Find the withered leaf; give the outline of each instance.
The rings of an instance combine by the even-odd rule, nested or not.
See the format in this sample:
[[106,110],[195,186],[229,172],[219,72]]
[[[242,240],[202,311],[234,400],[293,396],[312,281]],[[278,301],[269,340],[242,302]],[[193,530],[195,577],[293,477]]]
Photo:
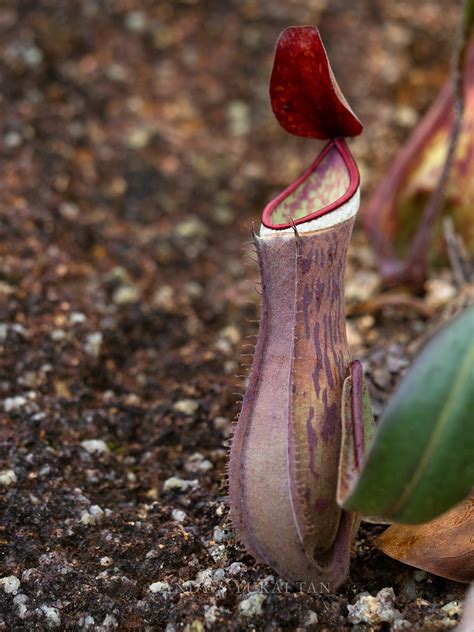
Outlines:
[[375,539],[375,545],[387,555],[399,561],[449,579],[461,582],[469,582],[474,580],[474,496],[463,501],[449,511],[429,522],[418,525],[407,525],[393,524],[381,535]]

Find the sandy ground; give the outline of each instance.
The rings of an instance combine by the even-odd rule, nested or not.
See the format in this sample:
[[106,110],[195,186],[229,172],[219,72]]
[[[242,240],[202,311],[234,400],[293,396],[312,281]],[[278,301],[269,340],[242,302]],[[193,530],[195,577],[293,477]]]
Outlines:
[[[0,318],[1,470],[6,473],[1,490],[0,577],[10,577],[0,590],[0,630],[188,630],[446,630],[455,626],[464,587],[392,561],[374,548],[370,539],[384,527],[364,525],[355,541],[351,576],[340,590],[305,595],[286,586],[266,567],[256,565],[235,540],[227,518],[225,468],[237,393],[243,389],[239,357],[247,336],[255,334],[258,311],[255,265],[248,263],[250,228],[266,201],[308,165],[317,151],[313,142],[287,136],[275,123],[268,103],[267,84],[276,36],[288,24],[311,23],[319,25],[341,86],[367,129],[351,146],[361,168],[365,198],[444,81],[459,9],[455,0],[406,1],[244,0],[150,2],[133,0],[6,2],[0,6],[0,156]],[[380,293],[380,278],[360,229],[354,236],[347,273],[348,334],[354,354],[365,361],[377,415],[408,363],[415,343],[427,326],[427,313],[404,306],[363,314],[356,306]],[[435,319],[454,289],[449,269],[433,273],[423,303]],[[371,624],[348,618],[348,608],[365,590],[375,596],[382,588],[380,616]]]

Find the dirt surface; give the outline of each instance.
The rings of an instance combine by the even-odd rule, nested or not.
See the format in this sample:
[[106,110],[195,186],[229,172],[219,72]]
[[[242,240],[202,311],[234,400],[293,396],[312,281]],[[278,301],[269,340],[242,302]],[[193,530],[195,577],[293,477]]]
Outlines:
[[[138,2],[134,0],[4,1],[0,8],[0,150],[1,268],[0,272],[1,520],[0,577],[12,578],[0,588],[0,630],[59,630],[296,630],[445,630],[455,626],[460,608],[442,606],[462,598],[464,587],[391,561],[369,543],[384,527],[364,525],[355,543],[351,576],[340,590],[308,595],[294,591],[244,553],[229,528],[225,498],[225,470],[232,420],[238,411],[235,394],[243,388],[240,352],[257,329],[256,270],[246,241],[264,203],[308,165],[317,151],[313,142],[290,137],[274,122],[266,94],[275,38],[287,24],[314,23],[321,28],[339,83],[367,129],[351,146],[359,162],[366,196],[443,82],[449,62],[459,3],[452,0],[411,1],[229,0]],[[377,414],[408,363],[416,340],[455,292],[449,270],[436,272],[420,305],[361,310],[359,305],[380,295],[380,280],[361,232],[354,236],[347,276],[348,334],[355,355],[365,360]],[[397,613],[383,623],[351,623],[347,608],[364,590],[376,595],[382,588],[393,588]]]

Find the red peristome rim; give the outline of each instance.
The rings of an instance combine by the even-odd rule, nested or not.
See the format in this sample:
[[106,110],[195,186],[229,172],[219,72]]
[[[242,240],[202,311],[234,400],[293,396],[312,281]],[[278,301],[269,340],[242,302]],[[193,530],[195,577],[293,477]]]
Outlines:
[[[302,224],[318,218],[338,208],[348,201],[355,193],[360,183],[360,175],[355,161],[344,139],[338,138],[330,141],[328,143],[314,161],[296,181],[288,187],[269,203],[264,209],[262,215],[262,224],[267,228],[275,230],[281,230],[290,228],[296,225]],[[328,153],[333,146],[338,150],[349,172],[349,185],[347,191],[340,197],[332,203],[302,218],[300,218],[290,223],[280,224],[273,224],[271,221],[271,216],[276,207],[286,198],[294,192],[315,170]]]

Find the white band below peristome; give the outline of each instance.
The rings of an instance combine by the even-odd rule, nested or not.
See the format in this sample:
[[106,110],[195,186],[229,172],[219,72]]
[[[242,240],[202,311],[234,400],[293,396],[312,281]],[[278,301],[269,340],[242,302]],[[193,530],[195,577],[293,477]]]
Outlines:
[[[355,216],[359,208],[360,202],[360,187],[358,187],[353,196],[346,202],[338,208],[333,210],[322,216],[312,220],[296,225],[298,233],[314,232],[315,231],[328,228],[344,222]],[[260,237],[273,236],[280,234],[289,234],[293,235],[294,231],[293,227],[282,229],[271,229],[261,224],[260,229]]]

